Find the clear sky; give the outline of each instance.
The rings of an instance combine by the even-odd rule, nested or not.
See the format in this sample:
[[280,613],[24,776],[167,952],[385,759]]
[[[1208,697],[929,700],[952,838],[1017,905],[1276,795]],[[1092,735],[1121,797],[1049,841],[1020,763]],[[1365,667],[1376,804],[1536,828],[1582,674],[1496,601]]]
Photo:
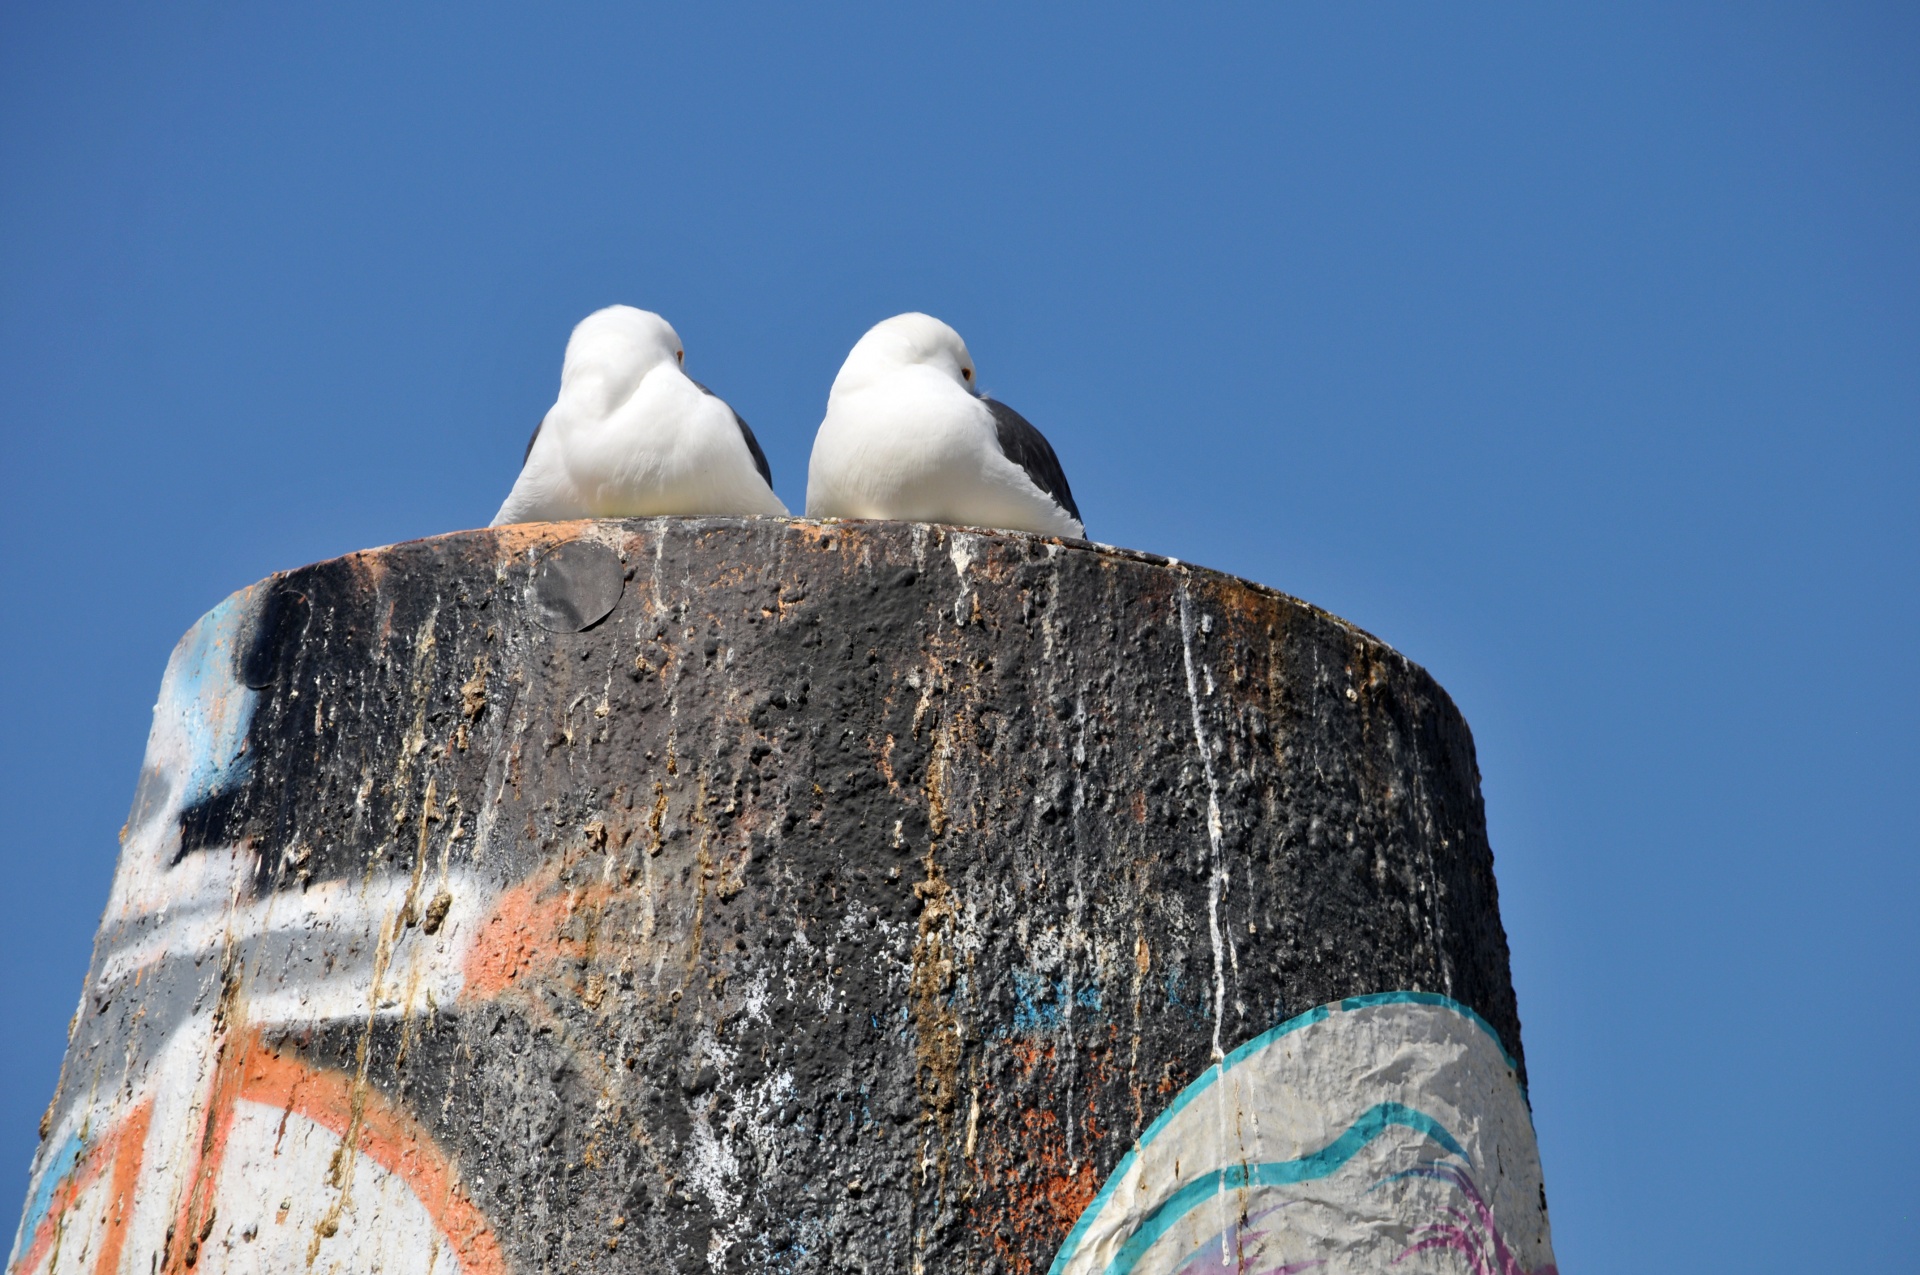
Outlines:
[[161,671],[176,636],[223,595],[280,567],[488,521],[554,388],[569,326],[615,300],[662,311],[685,339],[688,365],[753,422],[787,503],[802,505],[807,450],[838,360],[869,323],[908,308],[939,314],[966,335],[985,384],[1051,435],[1094,537],[1242,573],[1335,610],[1424,663],[1455,696],[1477,737],[1559,1257],[1568,1273],[1907,1269],[1920,1242],[1920,1019],[1915,800],[1920,511],[1920,10],[1895,4],[1044,6],[245,5],[0,5],[0,419],[5,425],[0,570],[0,954],[0,1208],[19,1198],[108,885]]

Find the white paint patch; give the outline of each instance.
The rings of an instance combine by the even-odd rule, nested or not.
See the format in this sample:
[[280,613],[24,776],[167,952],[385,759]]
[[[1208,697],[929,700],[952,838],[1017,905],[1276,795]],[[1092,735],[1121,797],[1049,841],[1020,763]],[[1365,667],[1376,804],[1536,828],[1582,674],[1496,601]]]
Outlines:
[[[333,1184],[332,1162],[342,1143],[332,1131],[304,1116],[252,1101],[238,1102],[218,1180],[216,1226],[199,1252],[198,1271],[269,1273],[308,1269],[308,1251],[319,1238],[312,1270],[401,1271],[456,1275],[460,1266],[426,1208],[404,1180],[364,1155],[357,1155],[345,1194]],[[283,1215],[278,1208],[284,1200],[293,1206]],[[331,1221],[333,1234],[321,1235]]]
[[180,813],[241,779],[250,764],[243,745],[259,694],[243,685],[233,674],[259,591],[257,586],[232,594],[188,629],[170,656],[155,708],[135,803],[122,834],[122,852],[104,922],[111,924],[196,899],[222,900],[252,861],[237,865],[225,856],[194,856],[177,865]]
[[1353,999],[1309,1012],[1238,1048],[1181,1093],[1126,1156],[1069,1235],[1048,1275],[1247,1275],[1481,1272],[1491,1275],[1547,1275],[1555,1271],[1534,1130],[1512,1063],[1487,1025],[1463,1007],[1432,993],[1390,993]]
[[[256,951],[275,938],[349,957],[322,971],[301,970],[280,981],[271,965],[256,964],[249,994],[257,1001],[251,1013],[255,1022],[279,1022],[363,1015],[372,989],[373,950],[378,937],[402,908],[411,889],[408,877],[381,877],[373,881],[337,880],[318,883],[299,893],[274,893],[243,904],[207,906],[203,903],[170,912],[143,940],[117,947],[104,958],[93,986],[97,995],[109,995],[125,980],[165,959],[213,958],[232,944]],[[403,927],[382,987],[392,987],[417,974],[441,1001],[456,999],[461,988],[461,966],[472,933],[497,889],[463,871],[451,871],[445,884],[452,901],[437,935]],[[334,999],[346,998],[338,1015],[311,1009],[283,1019],[258,1003],[286,990],[316,995],[323,986]],[[223,851],[196,855],[194,859],[220,859]],[[292,988],[274,986],[285,980]]]

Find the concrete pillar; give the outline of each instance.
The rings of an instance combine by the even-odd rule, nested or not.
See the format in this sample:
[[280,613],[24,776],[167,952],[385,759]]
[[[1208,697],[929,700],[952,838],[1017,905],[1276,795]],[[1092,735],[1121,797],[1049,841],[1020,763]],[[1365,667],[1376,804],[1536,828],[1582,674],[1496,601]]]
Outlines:
[[1140,553],[908,524],[673,519],[509,527],[372,550],[277,576],[227,599],[186,635],[170,660],[118,869],[11,1262],[15,1271],[181,1272],[185,1270],[1007,1272],[1542,1271],[1553,1261],[1471,736],[1448,697],[1419,667],[1330,614],[1244,581]]

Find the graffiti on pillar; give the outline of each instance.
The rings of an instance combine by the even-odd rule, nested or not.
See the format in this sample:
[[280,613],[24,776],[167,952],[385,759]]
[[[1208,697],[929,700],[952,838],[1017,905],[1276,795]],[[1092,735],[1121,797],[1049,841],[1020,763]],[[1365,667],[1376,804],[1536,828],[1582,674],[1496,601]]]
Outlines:
[[1532,1122],[1513,1064],[1488,1026],[1464,1006],[1430,993],[1392,993],[1354,998],[1303,1014],[1237,1048],[1182,1092],[1140,1138],[1081,1217],[1053,1263],[1049,1275],[1290,1275],[1294,1272],[1467,1271],[1480,1275],[1550,1275],[1555,1270]]
[[[729,817],[760,749],[739,749],[727,788],[696,760],[676,788],[672,701],[615,755],[652,790],[616,809],[588,722],[630,723],[584,656],[564,662],[578,684],[531,660],[484,675],[503,605],[449,619],[434,587],[378,590],[311,572],[245,590],[215,608],[180,641],[166,671],[117,873],[8,1270],[186,1275],[225,1269],[490,1273],[571,1266],[585,1243],[603,1268],[669,1252],[678,1268],[812,1270],[839,1259],[850,1215],[877,1234],[907,1234],[881,1211],[961,1199],[1005,1241],[1001,1269],[1035,1275],[1070,1228],[1051,1275],[1272,1275],[1313,1269],[1544,1275],[1553,1268],[1531,1125],[1514,1066],[1487,1025],[1451,1000],[1411,993],[1348,1000],[1286,1022],[1201,1072],[1162,1072],[1164,1110],[1094,1196],[1102,1172],[1153,1106],[1098,1107],[1056,1148],[1049,1123],[1069,1099],[1035,1084],[1002,1103],[979,1059],[1034,1069],[1074,1052],[1061,1038],[1090,1022],[1114,1028],[1122,1000],[1100,971],[1135,971],[1135,1026],[1149,948],[1131,935],[1088,976],[991,964],[964,917],[1006,917],[1014,906],[966,901],[981,885],[925,856],[926,878],[852,890],[829,874],[805,886],[834,905],[769,916],[802,895],[747,882],[746,866],[780,872],[779,833],[828,809],[819,784],[755,804],[718,834],[704,812]],[[540,648],[609,657],[605,675],[664,685],[670,657],[724,668],[731,658],[691,638],[677,658],[649,611],[635,657],[611,642]],[[915,783],[893,773],[937,696],[915,673],[875,765],[908,821],[890,821],[896,848],[911,838]],[[1197,1066],[1220,1031],[1220,998],[1181,1001],[1170,961],[1163,1060]],[[847,1058],[804,1073],[845,1034],[906,1063],[890,1069]],[[834,1120],[860,1132],[866,1176],[841,1182]],[[921,768],[930,812],[949,743],[930,726]],[[797,739],[805,720],[783,689],[757,701]],[[605,1232],[567,1231],[589,1191]],[[938,815],[954,843],[986,826],[958,821],[959,802]],[[552,1186],[571,1194],[541,1218],[526,1207]],[[770,621],[791,605],[780,582],[756,612]],[[794,925],[763,949],[743,923]],[[538,1099],[577,1122],[520,1120]],[[1071,946],[1021,932],[1026,953]],[[579,764],[578,787],[542,782]],[[772,1064],[736,1069],[757,1045]]]
[[208,841],[213,815],[249,775],[248,728],[261,694],[247,684],[249,653],[271,601],[254,588],[228,598],[188,631],[169,660],[88,988],[95,1025],[117,998],[138,996],[140,1013],[119,1016],[115,1046],[125,1067],[97,1077],[66,1076],[48,1125],[9,1265],[12,1272],[256,1269],[370,1269],[503,1273],[507,1267],[494,1235],[446,1156],[413,1116],[353,1071],[316,1065],[268,1041],[274,1029],[416,1016],[461,998],[476,935],[501,931],[482,922],[500,889],[442,861],[439,871],[262,888],[257,847]]

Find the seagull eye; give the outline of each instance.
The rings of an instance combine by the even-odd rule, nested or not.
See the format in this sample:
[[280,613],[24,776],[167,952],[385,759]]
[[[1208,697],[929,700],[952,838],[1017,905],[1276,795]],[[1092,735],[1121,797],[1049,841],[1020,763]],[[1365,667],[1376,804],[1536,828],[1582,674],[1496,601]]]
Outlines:
[[973,369],[969,368],[963,368],[962,371],[963,378],[969,381],[973,378]]
[[676,358],[679,363],[684,364],[684,350],[678,350],[676,353]]

